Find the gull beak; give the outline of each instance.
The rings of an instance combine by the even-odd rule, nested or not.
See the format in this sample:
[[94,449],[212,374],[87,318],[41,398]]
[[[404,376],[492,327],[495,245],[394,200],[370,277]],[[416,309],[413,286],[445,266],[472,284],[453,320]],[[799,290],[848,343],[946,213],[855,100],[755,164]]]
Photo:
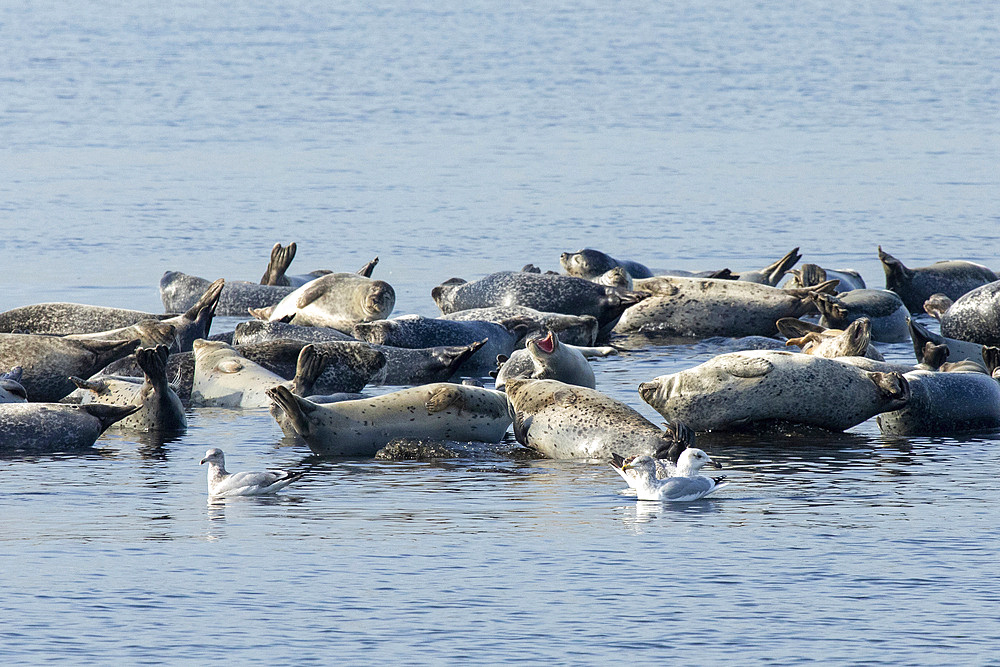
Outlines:
[[723,467],[722,463],[713,460],[709,462],[711,463],[711,465],[717,469],[722,469]]
[[207,458],[203,458],[200,462],[200,466],[202,464],[205,464],[208,460]]

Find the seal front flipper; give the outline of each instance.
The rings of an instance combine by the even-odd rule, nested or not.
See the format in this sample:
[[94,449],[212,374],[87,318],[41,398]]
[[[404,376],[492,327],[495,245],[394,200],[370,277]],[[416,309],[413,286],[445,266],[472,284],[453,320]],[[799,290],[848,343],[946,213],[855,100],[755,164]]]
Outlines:
[[513,433],[517,442],[526,447],[531,447],[528,441],[528,432],[532,423],[533,417],[528,415],[521,411],[514,411],[512,423],[513,429]]
[[269,263],[265,272],[260,281],[260,285],[290,286],[290,281],[284,276],[295,256],[297,248],[295,243],[293,242],[283,248],[280,243],[275,243],[272,249]]
[[686,449],[695,445],[695,432],[683,422],[677,421],[672,423],[664,423],[663,437],[666,441],[658,446],[653,458],[666,459],[676,464],[681,453]]
[[379,257],[376,256],[357,271],[357,274],[367,278],[370,278],[375,268],[379,262]]
[[98,394],[106,389],[106,383],[102,381],[90,381],[74,376],[69,376],[69,379],[75,384],[77,388],[88,390]]
[[456,385],[435,389],[425,404],[427,411],[431,414],[444,411],[453,406],[460,412],[464,407],[464,400],[463,395]]

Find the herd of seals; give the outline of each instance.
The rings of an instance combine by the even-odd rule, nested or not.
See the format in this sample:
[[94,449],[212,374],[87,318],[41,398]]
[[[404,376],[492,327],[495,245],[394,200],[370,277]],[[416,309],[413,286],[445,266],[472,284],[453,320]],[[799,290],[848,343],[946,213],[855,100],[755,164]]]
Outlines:
[[[1000,429],[1000,275],[969,261],[951,260],[911,269],[878,247],[886,289],[870,289],[857,271],[802,264],[798,247],[762,269],[709,268],[701,272],[657,270],[589,248],[560,255],[562,273],[529,266],[468,280],[453,277],[430,290],[442,316],[393,315],[396,295],[390,283],[372,278],[378,257],[356,272],[321,270],[298,276],[286,274],[297,247],[275,244],[261,282],[206,279],[168,271],[159,283],[165,314],[68,303],[31,304],[0,313],[0,452],[41,452],[90,447],[105,429],[170,432],[187,429],[186,411],[203,406],[243,409],[267,408],[286,436],[321,456],[372,457],[396,440],[499,443],[511,429],[516,442],[543,457],[607,459],[642,499],[692,500],[726,486],[722,479],[701,476],[698,470],[712,459],[693,444],[695,432],[810,426],[840,432],[874,417],[883,434],[917,435]],[[597,387],[591,359],[619,353],[614,341],[624,336],[656,346],[661,340],[728,338],[728,350],[701,364],[640,383],[636,395],[668,420],[663,429]],[[210,495],[270,494],[299,477],[291,472],[227,474],[221,449],[208,453]],[[886,363],[876,344],[913,341],[915,364]],[[213,318],[224,315],[246,318],[231,332],[211,333]],[[940,322],[940,335],[913,318],[924,311]],[[400,388],[375,397],[362,393],[370,383]]]

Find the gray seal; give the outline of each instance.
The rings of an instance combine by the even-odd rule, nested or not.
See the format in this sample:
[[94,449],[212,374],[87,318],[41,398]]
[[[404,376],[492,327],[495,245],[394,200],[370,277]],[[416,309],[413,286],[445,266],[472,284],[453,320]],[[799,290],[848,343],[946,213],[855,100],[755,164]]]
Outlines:
[[884,362],[884,358],[871,342],[871,321],[867,318],[863,317],[854,321],[845,329],[831,329],[793,318],[783,318],[776,323],[780,332],[788,339],[786,345],[799,347],[804,353],[829,358],[860,356]]
[[625,457],[651,455],[676,445],[676,441],[629,406],[593,389],[566,384],[555,380],[521,379],[508,379],[506,390],[513,418],[514,434],[518,442],[549,458],[557,459],[576,458],[590,458],[609,459],[615,454]]
[[942,336],[985,345],[995,346],[1000,345],[1000,281],[996,281],[967,292],[952,303],[944,294],[932,295],[924,306],[927,312],[939,320]]
[[814,301],[821,315],[819,324],[825,328],[844,329],[852,322],[863,317],[870,319],[872,340],[889,343],[907,341],[909,334],[907,323],[909,315],[904,304],[896,294],[887,290],[859,289],[833,296],[826,294],[815,295]]
[[642,399],[670,421],[683,421],[696,431],[729,430],[773,422],[788,422],[815,426],[834,431],[846,430],[877,414],[902,407],[909,396],[908,385],[902,374],[871,372],[839,360],[782,351],[747,351],[720,355],[698,366],[640,384],[639,392]]
[[188,427],[182,402],[168,382],[166,375],[166,365],[169,354],[168,348],[163,344],[152,348],[138,348],[135,353],[138,364],[144,372],[144,381],[136,382],[137,378],[108,376],[85,380],[75,377],[71,378],[81,392],[80,405],[99,404],[126,406],[135,405],[140,409],[117,422],[113,428],[146,432],[155,431],[181,431]]
[[796,269],[789,269],[787,273],[792,276],[782,287],[787,288],[809,288],[830,280],[839,280],[836,290],[837,294],[857,289],[865,289],[866,285],[862,277],[857,271],[850,269],[825,269],[815,264],[807,263]]
[[574,385],[595,388],[595,376],[587,358],[575,347],[560,343],[558,337],[550,330],[545,336],[537,335],[528,336],[525,349],[517,350],[508,358],[498,357],[498,370],[496,374],[496,389],[502,391],[507,381],[514,378],[551,379]]
[[592,281],[615,268],[619,267],[626,271],[630,278],[647,278],[653,275],[652,271],[647,267],[637,262],[629,260],[618,260],[605,253],[592,249],[587,248],[573,253],[565,252],[560,255],[560,263],[563,270],[569,275]]
[[70,405],[55,403],[2,403],[0,407],[0,454],[53,452],[79,450],[91,447],[105,430],[117,421],[137,410],[137,406],[89,405]]
[[372,457],[392,440],[403,437],[420,439],[499,442],[511,422],[504,394],[490,389],[447,383],[436,383],[406,389],[371,398],[320,405],[292,394],[287,388],[279,386],[267,391],[276,406],[272,413],[285,432],[302,438],[314,453],[323,456],[352,457]]
[[784,276],[801,258],[798,246],[771,264],[758,271],[741,271],[736,278],[737,281],[756,283],[776,287]]
[[454,278],[431,290],[433,299],[444,314],[472,308],[519,305],[545,312],[555,312],[576,315],[592,315],[598,320],[600,341],[607,337],[624,310],[645,298],[646,294],[635,292],[625,292],[576,277],[518,272],[497,272],[472,282]]
[[977,362],[982,361],[984,357],[984,345],[945,337],[931,331],[921,323],[912,318],[909,322],[910,337],[913,344],[914,352],[918,363],[923,363],[928,344],[945,348],[944,362],[958,362],[966,360]]
[[900,409],[883,413],[877,416],[877,423],[883,434],[909,436],[959,433],[1000,429],[1000,384],[990,376],[977,372],[938,372],[919,370],[904,374],[912,393],[909,401]]
[[297,289],[272,307],[250,310],[251,314],[258,319],[285,322],[307,326],[319,326],[333,328],[348,334],[356,323],[385,319],[390,315],[395,304],[395,293],[391,285],[383,281],[373,280],[353,273],[333,273],[321,277]]
[[[334,272],[330,270],[315,270],[307,274],[297,275],[287,275],[286,272],[295,256],[297,249],[297,244],[293,242],[284,247],[279,243],[275,243],[271,250],[270,261],[260,281],[260,285],[289,286],[297,288],[320,277]],[[356,273],[369,279],[380,258],[376,257]]]
[[982,265],[966,261],[957,260],[941,261],[925,267],[908,268],[900,261],[882,250],[879,245],[878,254],[886,276],[886,289],[898,294],[910,313],[921,313],[925,302],[932,294],[941,293],[954,300],[977,288],[1000,279],[996,273]]
[[596,318],[590,314],[581,316],[539,311],[528,307],[514,305],[461,310],[442,315],[439,319],[464,321],[473,320],[486,321],[500,324],[512,320],[530,322],[529,331],[541,332],[549,330],[555,332],[563,343],[580,346],[594,346],[598,337],[598,323]]
[[[262,308],[272,306],[296,289],[291,287],[263,285],[246,281],[227,280],[220,296],[216,312],[220,316],[246,316],[249,308]],[[194,305],[213,281],[179,272],[169,271],[164,273],[159,284],[160,296],[165,309],[169,312],[182,312]]]

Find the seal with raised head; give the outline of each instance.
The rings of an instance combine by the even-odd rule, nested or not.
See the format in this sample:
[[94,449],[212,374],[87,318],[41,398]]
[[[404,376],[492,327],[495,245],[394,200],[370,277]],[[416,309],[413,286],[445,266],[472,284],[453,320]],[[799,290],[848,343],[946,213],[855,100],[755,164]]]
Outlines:
[[390,315],[395,304],[395,293],[391,285],[383,281],[370,279],[353,273],[333,273],[321,277],[297,289],[272,307],[249,310],[253,316],[263,320],[280,321],[307,326],[322,326],[336,329],[345,333],[350,333],[355,324],[384,319]]
[[770,336],[777,333],[776,320],[787,317],[797,317],[814,311],[813,295],[825,290],[831,291],[837,282],[831,281],[809,289],[787,290],[749,282],[726,280],[669,276],[656,276],[634,282],[636,289],[650,293],[650,297],[625,311],[615,328],[616,333],[643,333],[670,336],[704,338],[714,336],[736,337],[751,336]]
[[560,343],[559,338],[550,330],[545,336],[537,335],[529,336],[524,349],[517,350],[508,358],[498,357],[498,369],[495,376],[497,390],[503,391],[506,381],[515,378],[552,379],[574,385],[595,388],[595,378],[592,368],[583,354],[575,347]]
[[815,264],[807,263],[796,269],[790,269],[786,272],[793,276],[783,284],[783,288],[809,288],[830,280],[839,280],[836,290],[837,294],[857,289],[865,289],[866,285],[862,277],[857,271],[850,269],[825,269]]
[[655,454],[659,450],[676,444],[673,438],[627,405],[591,388],[570,385],[554,380],[542,380],[520,378],[507,380],[506,389],[514,424],[514,434],[518,442],[549,458],[611,458],[614,453],[624,457]]
[[530,322],[529,331],[541,332],[549,329],[558,335],[561,342],[578,346],[594,346],[598,337],[598,323],[596,318],[590,314],[581,316],[550,312],[544,312],[523,306],[506,306],[466,309],[443,315],[438,319],[463,321],[474,320],[501,323],[513,320]]
[[138,348],[135,353],[138,364],[144,372],[144,381],[136,382],[137,378],[109,376],[99,376],[88,380],[72,377],[73,381],[82,392],[80,405],[99,404],[125,406],[136,405],[139,409],[116,423],[114,428],[144,431],[177,431],[186,429],[187,423],[182,402],[167,380],[166,367],[169,351],[165,345],[159,345],[154,348]]
[[898,294],[910,313],[919,313],[923,311],[924,303],[932,294],[941,293],[954,300],[977,288],[1000,279],[996,273],[983,265],[961,260],[949,260],[937,262],[925,267],[909,268],[896,258],[883,251],[879,245],[878,256],[886,275],[886,289]]
[[70,405],[46,402],[42,403],[0,403],[0,453],[26,452],[31,453],[78,450],[91,447],[105,430],[117,421],[137,410],[137,406],[89,405]]
[[275,404],[272,413],[285,432],[302,438],[314,453],[323,456],[356,457],[370,457],[391,441],[400,437],[423,439],[490,442],[498,443],[511,423],[505,394],[494,390],[448,383],[436,383],[410,388],[371,398],[320,405],[294,395],[285,387],[277,386],[267,392]]
[[907,403],[900,409],[879,414],[875,420],[883,434],[911,436],[968,432],[1000,429],[1000,383],[988,375],[978,372],[937,372],[925,370],[908,372],[904,376],[909,386],[911,395]]
[[877,414],[902,407],[910,395],[906,381],[902,374],[871,372],[839,360],[798,353],[762,350],[723,354],[693,368],[656,378],[639,386],[641,398],[670,421],[683,421],[696,431],[728,430],[772,422],[786,422],[811,425],[835,431],[846,430]]
[[615,268],[622,268],[630,278],[645,278],[650,277],[654,274],[649,268],[637,262],[629,260],[618,260],[605,253],[592,249],[587,248],[573,253],[565,252],[560,255],[560,264],[564,271],[569,275],[592,281]]
[[510,271],[494,273],[472,282],[454,278],[432,289],[432,297],[444,314],[472,308],[519,305],[545,312],[555,312],[576,315],[591,315],[598,319],[599,340],[608,335],[625,309],[647,297],[646,293],[626,292],[572,276],[550,275]]
[[970,291],[953,302],[943,294],[932,295],[925,304],[925,310],[940,322],[941,334],[946,337],[986,345],[995,346],[1000,345],[1000,281],[996,281]]
[[828,294],[816,294],[813,299],[821,315],[819,323],[823,327],[835,329],[845,329],[852,322],[863,317],[871,319],[871,336],[874,341],[891,343],[906,341],[909,335],[907,323],[909,315],[904,304],[896,294],[887,290],[867,289],[859,289],[833,296]]
[[829,358],[860,356],[884,362],[884,358],[871,342],[871,321],[863,317],[854,321],[845,329],[831,329],[793,318],[782,318],[776,322],[779,332],[788,339],[785,345],[799,347],[804,353]]

